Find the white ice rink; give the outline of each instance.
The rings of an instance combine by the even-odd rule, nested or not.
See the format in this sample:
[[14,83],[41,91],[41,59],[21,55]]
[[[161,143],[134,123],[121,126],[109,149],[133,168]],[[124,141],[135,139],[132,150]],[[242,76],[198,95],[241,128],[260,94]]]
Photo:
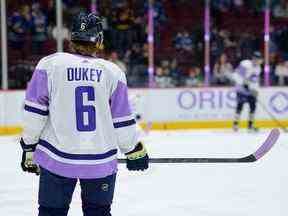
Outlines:
[[[217,164],[151,165],[150,170],[144,173],[132,173],[127,171],[124,166],[120,164],[113,207],[113,216],[273,216],[288,216],[288,135],[282,133],[278,142],[260,161],[250,164]],[[218,157],[245,156],[255,151],[267,135],[267,131],[256,134],[249,134],[245,132],[235,133],[227,131],[184,131],[180,132],[154,132],[145,140],[152,157],[162,156],[169,157]],[[0,216],[37,216],[37,199],[38,177],[22,172],[20,166],[21,150],[16,137],[0,137]],[[81,204],[78,187],[74,194],[69,216],[81,216]]]

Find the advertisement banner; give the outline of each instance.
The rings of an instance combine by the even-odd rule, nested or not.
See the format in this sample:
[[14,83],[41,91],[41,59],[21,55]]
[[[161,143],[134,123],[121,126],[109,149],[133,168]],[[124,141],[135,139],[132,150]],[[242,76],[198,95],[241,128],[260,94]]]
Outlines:
[[[234,88],[182,88],[178,89],[163,89],[141,90],[131,90],[131,95],[137,96],[138,100],[136,106],[136,110],[142,117],[144,121],[189,121],[232,120],[234,116],[236,104],[236,94]],[[269,120],[270,117],[261,105],[265,106],[265,108],[279,119],[284,120],[288,120],[288,88],[262,88],[259,92],[256,115],[256,119],[261,120]],[[247,118],[249,109],[248,104],[245,104],[241,118]]]

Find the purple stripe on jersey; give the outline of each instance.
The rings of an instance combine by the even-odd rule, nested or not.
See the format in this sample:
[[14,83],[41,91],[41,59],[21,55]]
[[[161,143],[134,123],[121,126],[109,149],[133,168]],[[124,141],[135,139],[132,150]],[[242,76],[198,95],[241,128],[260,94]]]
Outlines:
[[126,84],[120,81],[118,81],[117,87],[113,93],[110,100],[111,102],[111,108],[112,118],[119,118],[131,115],[131,111],[128,99],[128,89]]
[[48,82],[46,70],[42,70],[36,69],[33,74],[32,78],[28,85],[26,92],[26,100],[42,105],[48,106],[49,102],[48,95]]
[[73,154],[67,153],[60,151],[57,149],[52,145],[46,141],[42,140],[39,140],[39,145],[43,146],[44,147],[53,153],[63,158],[77,160],[98,160],[105,159],[117,154],[117,149],[114,149],[102,154]]
[[32,112],[43,116],[47,116],[49,113],[48,109],[47,111],[43,111],[43,110],[30,106],[26,105],[24,106],[24,110],[25,110],[29,112]]
[[81,165],[71,164],[60,162],[50,157],[44,152],[38,149],[34,152],[34,161],[42,167],[58,175],[70,178],[78,178],[85,179],[102,178],[111,175],[117,172],[117,159],[112,160],[112,161],[101,164],[93,165]]

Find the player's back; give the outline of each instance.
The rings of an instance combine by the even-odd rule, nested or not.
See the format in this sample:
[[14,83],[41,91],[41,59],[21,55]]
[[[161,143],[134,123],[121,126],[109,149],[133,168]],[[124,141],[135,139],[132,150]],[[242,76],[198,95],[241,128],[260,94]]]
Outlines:
[[238,67],[236,69],[234,74],[233,75],[233,79],[235,82],[236,86],[236,90],[245,94],[250,94],[250,91],[247,91],[247,89],[243,87],[245,83],[251,87],[251,88],[255,89],[259,88],[259,82],[261,70],[261,67],[258,65],[253,64],[252,60],[246,59],[240,62]]
[[[43,118],[44,125],[36,151],[34,155],[36,162],[47,169],[64,176],[70,177],[89,178],[105,176],[116,171],[117,157],[117,147],[120,147],[121,151],[125,153],[134,148],[138,138],[135,133],[135,121],[128,102],[126,79],[125,74],[114,64],[103,59],[65,53],[57,53],[42,59],[38,64],[28,87],[26,95],[25,108],[26,114],[31,120],[31,115],[39,122],[39,119]],[[30,131],[30,134],[37,130],[37,124],[40,128],[42,123],[35,123],[30,127],[28,123],[25,128]],[[78,166],[85,166],[78,169],[78,173],[73,169],[74,174],[69,171],[72,164]],[[90,172],[96,164],[94,172]],[[40,115],[34,117],[35,113]]]
[[111,150],[109,145],[115,146],[116,141],[113,135],[114,129],[110,110],[109,101],[113,89],[113,84],[116,80],[116,76],[113,72],[113,65],[105,60],[63,53],[59,53],[49,59],[45,60],[49,63],[48,78],[50,82],[50,101],[49,108],[51,124],[48,124],[47,127],[52,127],[55,133],[55,140],[50,140],[54,143],[59,143],[59,148],[70,152],[79,153],[99,152]]

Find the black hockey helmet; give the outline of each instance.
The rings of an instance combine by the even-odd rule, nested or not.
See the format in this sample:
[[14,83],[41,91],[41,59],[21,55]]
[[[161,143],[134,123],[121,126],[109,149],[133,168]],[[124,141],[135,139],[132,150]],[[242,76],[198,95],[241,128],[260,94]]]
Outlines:
[[261,52],[257,51],[254,51],[252,55],[252,58],[258,59],[262,59],[262,56]]
[[102,18],[93,13],[88,13],[82,12],[74,19],[71,31],[71,41],[88,42],[97,44],[100,46],[103,42],[104,37],[103,32]]

